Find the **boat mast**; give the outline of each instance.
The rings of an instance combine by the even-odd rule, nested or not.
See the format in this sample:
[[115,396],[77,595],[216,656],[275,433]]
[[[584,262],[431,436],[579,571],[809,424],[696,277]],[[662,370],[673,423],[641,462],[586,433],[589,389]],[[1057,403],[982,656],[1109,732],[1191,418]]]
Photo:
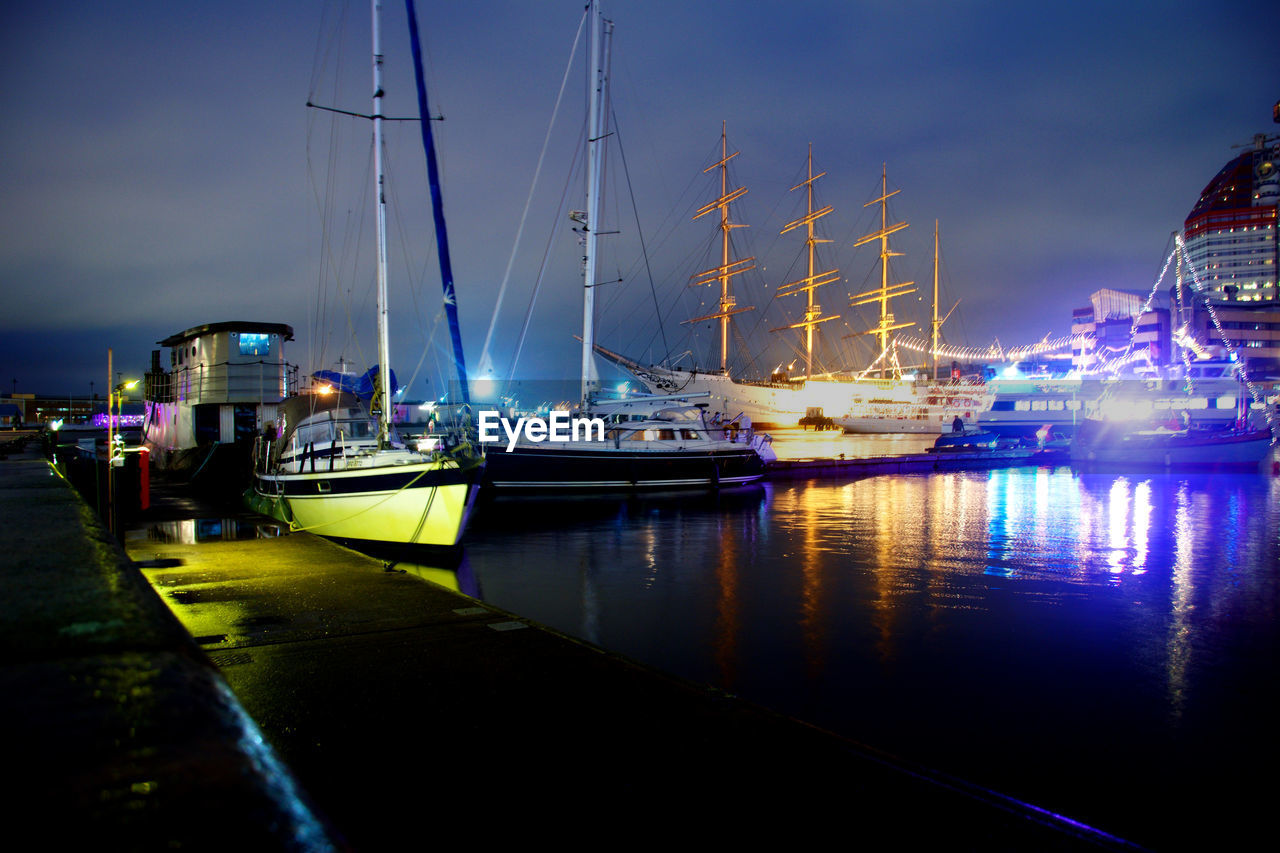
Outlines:
[[372,0],[373,106],[372,110],[376,181],[377,245],[377,283],[376,306],[379,366],[378,371],[378,392],[381,399],[378,416],[378,445],[383,448],[389,444],[392,405],[390,382],[387,300],[387,254],[385,181],[383,161],[382,101],[383,95],[380,26],[381,2]]
[[[860,239],[854,244],[855,248],[875,240],[880,240],[881,285],[879,289],[858,294],[851,298],[851,307],[878,302],[880,306],[880,317],[878,325],[864,333],[875,334],[880,348],[880,357],[884,358],[890,342],[889,332],[913,326],[914,322],[896,323],[894,315],[888,309],[889,299],[915,292],[914,282],[903,282],[890,286],[888,282],[888,259],[903,254],[889,250],[888,236],[909,226],[907,222],[900,222],[890,226],[887,222],[887,200],[901,190],[896,190],[891,193],[887,191],[887,168],[882,165],[882,192],[880,197],[863,205],[869,207],[879,203],[881,226],[879,230]],[[882,379],[885,375],[885,368],[882,362],[879,372]]]
[[814,327],[821,323],[836,319],[840,315],[821,316],[821,309],[815,300],[814,290],[818,287],[836,281],[838,277],[838,270],[834,269],[815,273],[815,250],[818,243],[833,242],[815,237],[815,222],[834,210],[830,204],[819,210],[814,210],[813,183],[827,173],[812,174],[812,146],[810,143],[807,164],[807,179],[790,189],[806,188],[807,211],[805,216],[790,223],[781,230],[782,235],[802,226],[807,228],[807,274],[805,278],[782,285],[776,293],[778,297],[788,296],[804,291],[807,295],[807,305],[803,321],[774,330],[805,328],[805,354],[806,378],[813,376],[813,349]]
[[583,271],[583,322],[581,374],[581,400],[585,406],[598,380],[594,359],[594,288],[596,284],[596,265],[597,241],[600,216],[600,186],[602,171],[602,147],[605,135],[608,75],[604,58],[607,54],[605,43],[611,37],[613,22],[602,19],[598,3],[591,1],[588,12],[590,19],[590,56],[587,65],[588,119],[586,146],[587,207],[584,224],[585,236]]
[[730,235],[733,228],[748,227],[744,224],[732,223],[729,218],[729,204],[748,192],[745,187],[728,190],[727,163],[740,152],[728,154],[725,125],[722,121],[722,157],[718,162],[704,169],[704,174],[718,168],[720,172],[720,197],[699,209],[694,216],[694,220],[715,210],[720,210],[721,250],[721,262],[720,266],[696,273],[692,278],[691,287],[706,285],[719,281],[721,293],[717,312],[688,320],[684,323],[692,324],[711,319],[718,319],[720,327],[720,371],[728,373],[729,318],[734,314],[754,310],[754,306],[736,307],[736,299],[730,292],[730,281],[732,277],[755,268],[754,257],[730,261]]
[[442,282],[444,305],[450,331],[457,377],[460,388],[460,398],[463,404],[470,405],[470,400],[465,361],[457,309],[457,303],[449,250],[438,165],[431,127],[424,76],[420,41],[414,0],[406,0],[406,5],[418,100],[421,132],[427,163],[436,238]]

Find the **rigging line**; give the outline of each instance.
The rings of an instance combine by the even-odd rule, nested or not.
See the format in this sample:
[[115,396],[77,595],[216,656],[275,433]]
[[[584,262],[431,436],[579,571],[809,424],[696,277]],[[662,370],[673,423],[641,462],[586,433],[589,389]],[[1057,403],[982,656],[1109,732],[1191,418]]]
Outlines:
[[316,121],[307,121],[307,144],[306,173],[319,220],[320,248],[320,262],[316,271],[315,296],[312,336],[309,342],[309,359],[313,365],[327,347],[328,328],[326,288],[326,279],[336,263],[331,256],[328,236],[331,232],[336,193],[333,187],[336,173],[338,124],[337,119],[329,118],[329,143],[327,150],[325,177],[322,190],[318,180],[313,152]]
[[553,130],[567,86],[573,63],[588,18],[589,8],[584,12],[574,39],[544,139],[531,185],[519,223],[516,236],[492,311],[490,325],[483,344],[479,365],[482,371],[491,363],[489,353],[497,321],[531,207],[533,199],[547,153]]
[[[336,23],[325,23],[331,19],[331,3],[325,3],[321,13],[321,22],[314,53],[308,91],[308,100],[316,100],[320,79],[324,68],[328,67],[332,58],[336,57],[335,61],[337,66],[341,67],[345,54],[342,50],[334,51],[335,45],[340,45],[347,27],[347,18],[346,13],[349,6],[345,3],[338,4],[340,8]],[[341,79],[341,72],[339,67],[335,72],[334,81]],[[331,33],[327,41],[323,36],[326,32]]]
[[661,320],[661,314],[643,232],[641,225],[633,187],[621,138],[621,132],[619,123],[615,112],[613,116],[613,126],[624,175],[626,180],[633,213],[636,224],[637,234],[641,247],[641,254],[649,282],[659,329],[662,338],[664,350],[669,349]]
[[[348,342],[350,346],[354,348],[360,364],[368,368],[372,363],[363,352],[360,342],[360,338],[355,326],[351,295],[352,291],[349,287],[346,292],[347,298],[344,302],[349,337]],[[371,135],[369,142],[366,159],[365,187],[373,185],[372,177],[374,156],[374,143]],[[368,204],[360,204],[360,230],[354,233],[365,233],[364,220],[367,215]],[[356,256],[353,260],[352,271],[352,280],[355,280],[361,242],[358,238],[355,242],[356,248]],[[375,281],[369,280],[365,293],[366,300],[374,288]]]
[[[358,360],[357,364],[363,363],[367,367],[372,365],[361,349],[359,336],[355,327],[351,288],[341,289],[341,268],[335,281],[338,286],[338,294],[342,299],[348,333],[343,348],[344,352],[349,347],[353,347]],[[350,280],[355,281],[358,267],[361,242],[359,239],[352,240],[352,235],[368,232],[364,225],[369,205],[359,204],[359,221],[355,230],[349,227],[344,234],[344,243],[343,256],[349,251],[348,247],[353,241],[355,248]],[[373,165],[373,141],[370,137],[366,157],[367,168],[365,173],[364,184],[366,188],[372,184],[371,177]],[[372,280],[366,290],[366,298],[373,285]],[[346,355],[339,355],[344,361]]]
[[[389,192],[389,206],[393,214],[388,218],[394,222],[400,240],[399,247],[413,305],[413,316],[425,322],[425,316],[418,285],[427,277],[426,269],[436,252],[435,245],[428,243],[427,253],[422,262],[422,268],[416,273],[414,269],[415,263],[411,255],[411,243],[405,230],[405,222],[398,194],[398,185],[392,173],[394,166],[391,157],[384,157],[384,166],[387,172],[387,185]],[[431,348],[445,311],[443,302],[434,317],[417,363],[408,380],[401,384],[401,388],[406,397],[416,379]],[[447,353],[436,353],[441,361],[445,360]],[[441,387],[447,387],[447,383],[442,383]]]
[[[664,246],[678,234],[680,225],[699,204],[685,201],[701,186],[703,175],[695,173],[688,179],[675,205],[667,213],[658,230],[659,237],[655,248]],[[702,312],[686,310],[691,295],[689,287],[679,275],[667,274],[668,288],[672,293],[672,298],[667,301],[668,307],[666,313],[659,315],[659,331],[665,339],[665,327],[677,312],[698,314]],[[706,255],[709,250],[701,243],[696,243],[672,267],[676,270],[686,270],[692,268],[705,268],[709,263],[696,262],[695,258]],[[669,344],[658,362],[666,364],[672,357],[672,348]],[[696,333],[692,327],[681,334],[681,340],[692,342]],[[651,348],[654,341],[658,336],[656,332],[651,334],[643,349]]]
[[[393,165],[388,158],[384,158],[384,167],[387,173],[387,182],[390,192],[389,206],[392,214],[389,218],[394,223],[399,239],[399,248],[407,285],[407,289],[412,301],[413,310],[412,315],[416,318],[421,318],[423,313],[418,285],[425,277],[425,265],[430,262],[432,254],[430,244],[420,272],[415,271],[416,264],[410,254],[410,244],[405,228],[405,217],[402,215],[397,186],[392,173]],[[408,397],[408,390],[416,379],[430,344],[430,337],[422,347],[422,353],[411,375],[400,386],[403,393]],[[434,336],[435,326],[430,335]]]
[[[432,350],[432,346],[441,321],[445,313],[442,303],[432,323],[427,339],[424,343],[417,363],[408,381],[402,386],[406,391],[406,397],[410,396],[407,391],[416,380],[418,375],[422,368],[428,354]],[[438,379],[441,383],[440,388],[447,388],[447,384],[444,380],[443,369],[441,365],[437,364]],[[424,381],[429,382],[429,379]]]
[[[320,278],[317,289],[317,318],[326,315],[325,281],[331,276],[345,311],[349,345],[355,345],[359,359],[365,359],[360,347],[353,320],[350,288],[343,290],[342,285],[345,275],[343,265],[333,256],[331,236],[335,209],[339,194],[336,184],[337,164],[342,159],[341,152],[345,144],[339,131],[343,123],[335,119],[330,122],[330,136],[324,193],[316,198],[321,220],[321,259],[327,259],[327,269],[323,261],[318,274]],[[352,233],[363,233],[367,209],[363,203],[357,208],[360,212],[355,231],[351,225],[351,215],[349,209],[341,256],[346,257],[354,241],[355,252],[351,262],[351,279],[355,279],[355,273],[359,266],[360,240],[352,240]],[[366,155],[366,164],[372,162],[372,140],[370,140]],[[312,347],[313,364],[323,357],[324,347],[319,354],[314,352],[314,341]],[[365,187],[370,184],[366,170]],[[326,320],[323,325],[327,330],[328,324]],[[308,157],[309,171],[312,163]],[[327,345],[327,332],[324,336]],[[316,185],[313,177],[311,184]]]
[[[543,257],[517,341],[507,377],[508,385],[514,380],[514,375],[523,347],[538,295],[548,267],[555,238],[561,229],[569,192],[576,176],[579,155],[584,153],[585,146],[575,146],[575,152],[554,217],[553,226],[549,234]],[[585,138],[586,116],[582,124],[583,131],[579,136]]]

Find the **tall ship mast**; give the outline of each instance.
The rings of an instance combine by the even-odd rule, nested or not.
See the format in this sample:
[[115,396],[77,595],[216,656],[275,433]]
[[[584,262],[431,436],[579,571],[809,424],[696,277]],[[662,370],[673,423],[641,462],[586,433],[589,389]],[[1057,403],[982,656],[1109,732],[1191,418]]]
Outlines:
[[[888,236],[909,226],[907,222],[900,222],[893,225],[888,225],[887,200],[901,191],[887,192],[887,169],[882,166],[882,191],[880,197],[863,205],[867,207],[880,204],[880,229],[863,237],[854,244],[855,248],[877,240],[880,244],[881,283],[879,288],[851,297],[850,307],[855,307],[878,302],[880,310],[879,323],[862,334],[875,334],[880,353],[874,363],[879,363],[879,377],[884,378],[886,374],[886,362],[889,358],[890,332],[914,326],[913,322],[897,323],[894,315],[889,309],[889,301],[893,298],[915,292],[914,282],[903,282],[890,285],[888,263],[890,258],[903,254],[889,250]],[[894,374],[900,374],[895,362]]]
[[[754,426],[787,428],[829,420],[852,432],[937,433],[950,429],[955,416],[971,419],[983,402],[954,394],[936,395],[926,383],[904,383],[886,376],[882,365],[880,378],[867,375],[892,353],[890,332],[915,325],[897,322],[889,309],[889,299],[913,292],[910,282],[889,284],[888,259],[898,254],[889,250],[887,236],[908,226],[905,222],[889,225],[886,203],[891,196],[883,170],[881,197],[868,204],[880,204],[881,228],[857,243],[881,240],[881,287],[853,298],[853,305],[880,303],[880,323],[869,331],[881,340],[881,356],[859,375],[821,372],[813,375],[813,328],[836,317],[823,315],[814,290],[839,279],[837,270],[819,270],[815,251],[818,243],[828,242],[816,235],[815,224],[832,209],[814,206],[813,185],[824,173],[814,173],[810,152],[805,180],[792,189],[806,188],[805,214],[782,229],[782,234],[805,228],[808,263],[804,277],[780,286],[778,296],[807,294],[804,320],[777,330],[805,328],[806,376],[793,379],[784,373],[758,379],[731,375],[727,369],[727,318],[738,310],[727,290],[730,277],[749,268],[753,259],[731,261],[728,248],[729,220],[726,205],[746,192],[742,189],[730,191],[723,171],[730,157],[722,132],[722,158],[710,168],[721,168],[721,197],[698,211],[698,216],[721,209],[722,265],[694,276],[696,284],[722,283],[720,311],[686,322],[721,319],[722,366],[718,371],[640,363],[596,344],[595,351],[624,369],[654,394],[707,394],[709,410],[749,419]],[[844,414],[853,416],[849,425],[842,422]],[[895,360],[893,373],[901,375]]]
[[807,161],[807,179],[791,188],[792,192],[802,188],[806,190],[807,206],[805,216],[788,223],[780,232],[781,236],[801,227],[806,228],[807,273],[804,278],[781,285],[776,294],[780,298],[804,292],[808,298],[803,321],[772,330],[779,331],[804,328],[805,332],[805,378],[813,377],[814,328],[820,324],[837,318],[841,315],[822,316],[822,310],[815,298],[814,289],[839,279],[838,269],[815,271],[816,244],[833,242],[829,239],[818,238],[815,233],[815,225],[818,220],[832,212],[833,208],[829,205],[818,210],[814,210],[814,181],[826,175],[825,171],[815,175],[813,171],[812,146],[810,144]]
[[732,277],[751,270],[755,268],[754,257],[735,260],[730,259],[730,236],[733,228],[748,227],[744,224],[731,222],[729,216],[729,204],[749,191],[744,187],[728,190],[727,163],[740,152],[727,153],[727,139],[724,122],[722,121],[721,160],[704,169],[704,173],[719,169],[720,175],[720,197],[697,210],[693,218],[695,220],[715,210],[720,211],[721,251],[721,265],[697,273],[691,277],[690,287],[710,285],[716,282],[720,284],[720,297],[717,312],[686,320],[685,324],[693,324],[712,319],[718,319],[720,328],[720,370],[727,374],[728,368],[728,349],[730,316],[754,309],[754,306],[737,307],[735,297],[731,294],[730,283]]
[[938,221],[935,219],[934,240],[933,283],[932,306],[931,337],[932,377],[934,381],[938,381],[938,353],[940,342],[940,331],[942,323],[938,315],[939,283],[939,238]]

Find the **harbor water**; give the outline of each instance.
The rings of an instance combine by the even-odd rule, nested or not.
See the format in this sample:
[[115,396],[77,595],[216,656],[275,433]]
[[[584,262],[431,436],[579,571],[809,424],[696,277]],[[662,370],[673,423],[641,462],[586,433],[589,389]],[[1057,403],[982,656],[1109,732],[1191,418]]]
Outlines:
[[[1280,599],[1280,478],[1257,474],[1085,474],[1064,466],[766,483],[723,495],[564,500],[496,500],[479,507],[457,572],[460,588],[501,607],[676,675],[710,684],[923,767],[1003,792],[1157,850],[1231,845],[1265,825],[1274,799]],[[784,436],[777,441],[782,458],[918,452],[932,441],[921,436],[842,436],[837,432]]]

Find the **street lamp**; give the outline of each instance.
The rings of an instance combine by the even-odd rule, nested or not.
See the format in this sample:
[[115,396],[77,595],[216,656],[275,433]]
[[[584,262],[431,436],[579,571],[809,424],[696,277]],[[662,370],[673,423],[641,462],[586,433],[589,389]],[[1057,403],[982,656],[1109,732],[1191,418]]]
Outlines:
[[[121,441],[119,434],[115,427],[122,415],[122,406],[125,391],[135,388],[139,380],[132,380],[125,382],[121,382],[113,388],[108,407],[108,440],[113,468],[123,464],[123,451],[117,452],[115,441]],[[114,408],[114,418],[112,412]]]
[[117,402],[122,400],[125,391],[133,388],[138,384],[138,380],[120,381],[112,388],[111,383],[114,370],[112,349],[108,347],[108,386],[111,390],[108,397],[107,420],[107,525],[112,534],[116,535],[115,518],[114,468],[123,465],[123,449],[117,452],[116,442],[115,417],[112,410],[117,408]]

